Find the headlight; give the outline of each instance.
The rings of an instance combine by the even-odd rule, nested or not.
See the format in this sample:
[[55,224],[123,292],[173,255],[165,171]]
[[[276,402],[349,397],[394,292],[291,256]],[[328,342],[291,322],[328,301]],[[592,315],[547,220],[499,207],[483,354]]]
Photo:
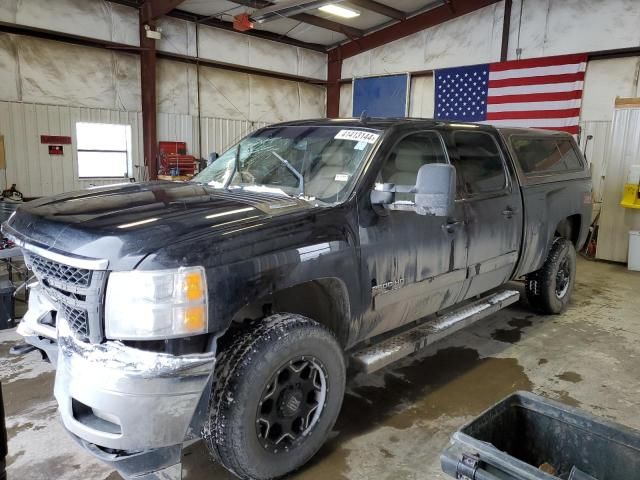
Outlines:
[[124,340],[157,339],[165,339],[181,337],[207,332],[207,293],[205,272],[202,267],[182,267],[178,269],[154,271],[113,272],[109,276],[106,294],[105,313],[105,328],[107,338]]

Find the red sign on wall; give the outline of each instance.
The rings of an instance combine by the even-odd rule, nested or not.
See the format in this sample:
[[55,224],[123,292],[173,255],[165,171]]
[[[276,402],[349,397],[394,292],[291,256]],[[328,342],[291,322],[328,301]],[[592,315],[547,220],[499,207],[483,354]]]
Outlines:
[[59,136],[45,135],[41,135],[41,144],[48,144],[69,145],[73,142],[70,136]]
[[48,148],[49,155],[63,155],[63,146],[61,145],[49,145]]

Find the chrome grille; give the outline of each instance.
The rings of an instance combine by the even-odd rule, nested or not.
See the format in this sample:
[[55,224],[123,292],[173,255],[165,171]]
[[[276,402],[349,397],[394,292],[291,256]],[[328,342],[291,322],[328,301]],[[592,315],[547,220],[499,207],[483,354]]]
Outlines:
[[75,308],[74,308],[64,304],[61,305],[63,316],[68,322],[71,330],[82,337],[89,337],[89,328],[88,315],[86,310]]
[[87,342],[98,343],[103,340],[103,299],[107,272],[102,270],[94,270],[73,266],[74,259],[69,257],[69,264],[64,262],[67,257],[57,255],[55,261],[35,253],[25,246],[25,256],[28,264],[42,286],[45,293],[55,305],[59,317],[64,318],[77,339]]
[[28,255],[31,266],[35,273],[45,277],[74,285],[88,287],[91,282],[91,270],[74,267],[62,264],[45,258],[36,254],[31,253]]

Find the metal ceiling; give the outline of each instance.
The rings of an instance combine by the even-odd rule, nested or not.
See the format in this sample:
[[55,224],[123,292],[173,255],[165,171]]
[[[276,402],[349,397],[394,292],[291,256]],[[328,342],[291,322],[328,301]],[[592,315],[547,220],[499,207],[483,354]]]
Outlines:
[[[424,0],[346,0],[339,4],[360,12],[359,16],[352,19],[345,19],[322,12],[315,8],[310,9],[292,16],[255,24],[255,30],[269,32],[297,41],[314,45],[321,45],[328,48],[341,43],[359,38],[374,30],[399,22],[403,18],[422,11],[431,6],[441,5],[444,1]],[[181,12],[194,14],[205,17],[212,17],[222,21],[231,22],[234,16],[243,13],[251,13],[270,4],[283,3],[283,0],[186,0],[178,7]]]
[[[139,8],[150,8],[148,4],[155,4],[157,8],[176,6],[167,9],[165,15],[228,30],[234,30],[234,18],[242,14],[249,16],[257,10],[271,13],[263,23],[253,21],[253,27],[242,32],[248,35],[323,52],[341,51],[339,57],[344,58],[406,36],[426,28],[494,3],[500,0],[107,0],[111,2]],[[349,19],[343,18],[320,11],[318,6],[336,3],[358,11],[359,16]],[[246,18],[238,22],[247,28]],[[274,10],[284,13],[273,15]],[[302,4],[301,8],[290,8]]]

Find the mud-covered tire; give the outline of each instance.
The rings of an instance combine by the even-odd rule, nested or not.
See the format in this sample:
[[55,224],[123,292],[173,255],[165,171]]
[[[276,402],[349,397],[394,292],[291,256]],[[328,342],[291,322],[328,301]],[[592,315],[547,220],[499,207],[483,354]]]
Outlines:
[[575,282],[576,266],[576,252],[573,244],[565,238],[556,238],[542,268],[526,276],[526,294],[528,302],[534,311],[544,314],[558,314],[566,311]]
[[[303,466],[322,446],[334,425],[341,407],[344,394],[346,372],[343,352],[334,336],[327,328],[303,316],[291,314],[277,314],[264,319],[244,330],[236,333],[222,345],[215,371],[215,380],[209,410],[209,417],[203,432],[208,449],[214,459],[240,478],[261,480],[280,477]],[[324,377],[323,401],[317,401],[316,392],[311,395],[300,386],[301,397],[312,395],[315,405],[323,404],[319,415],[303,414],[300,418],[314,417],[313,426],[299,434],[295,442],[289,438],[280,443],[261,437],[265,435],[264,426],[257,418],[262,415],[265,392],[273,391],[280,381],[280,373],[292,365],[302,365],[301,361],[314,362],[314,377]],[[281,398],[287,393],[283,389],[277,396]],[[283,400],[285,408],[299,400],[288,403]]]

